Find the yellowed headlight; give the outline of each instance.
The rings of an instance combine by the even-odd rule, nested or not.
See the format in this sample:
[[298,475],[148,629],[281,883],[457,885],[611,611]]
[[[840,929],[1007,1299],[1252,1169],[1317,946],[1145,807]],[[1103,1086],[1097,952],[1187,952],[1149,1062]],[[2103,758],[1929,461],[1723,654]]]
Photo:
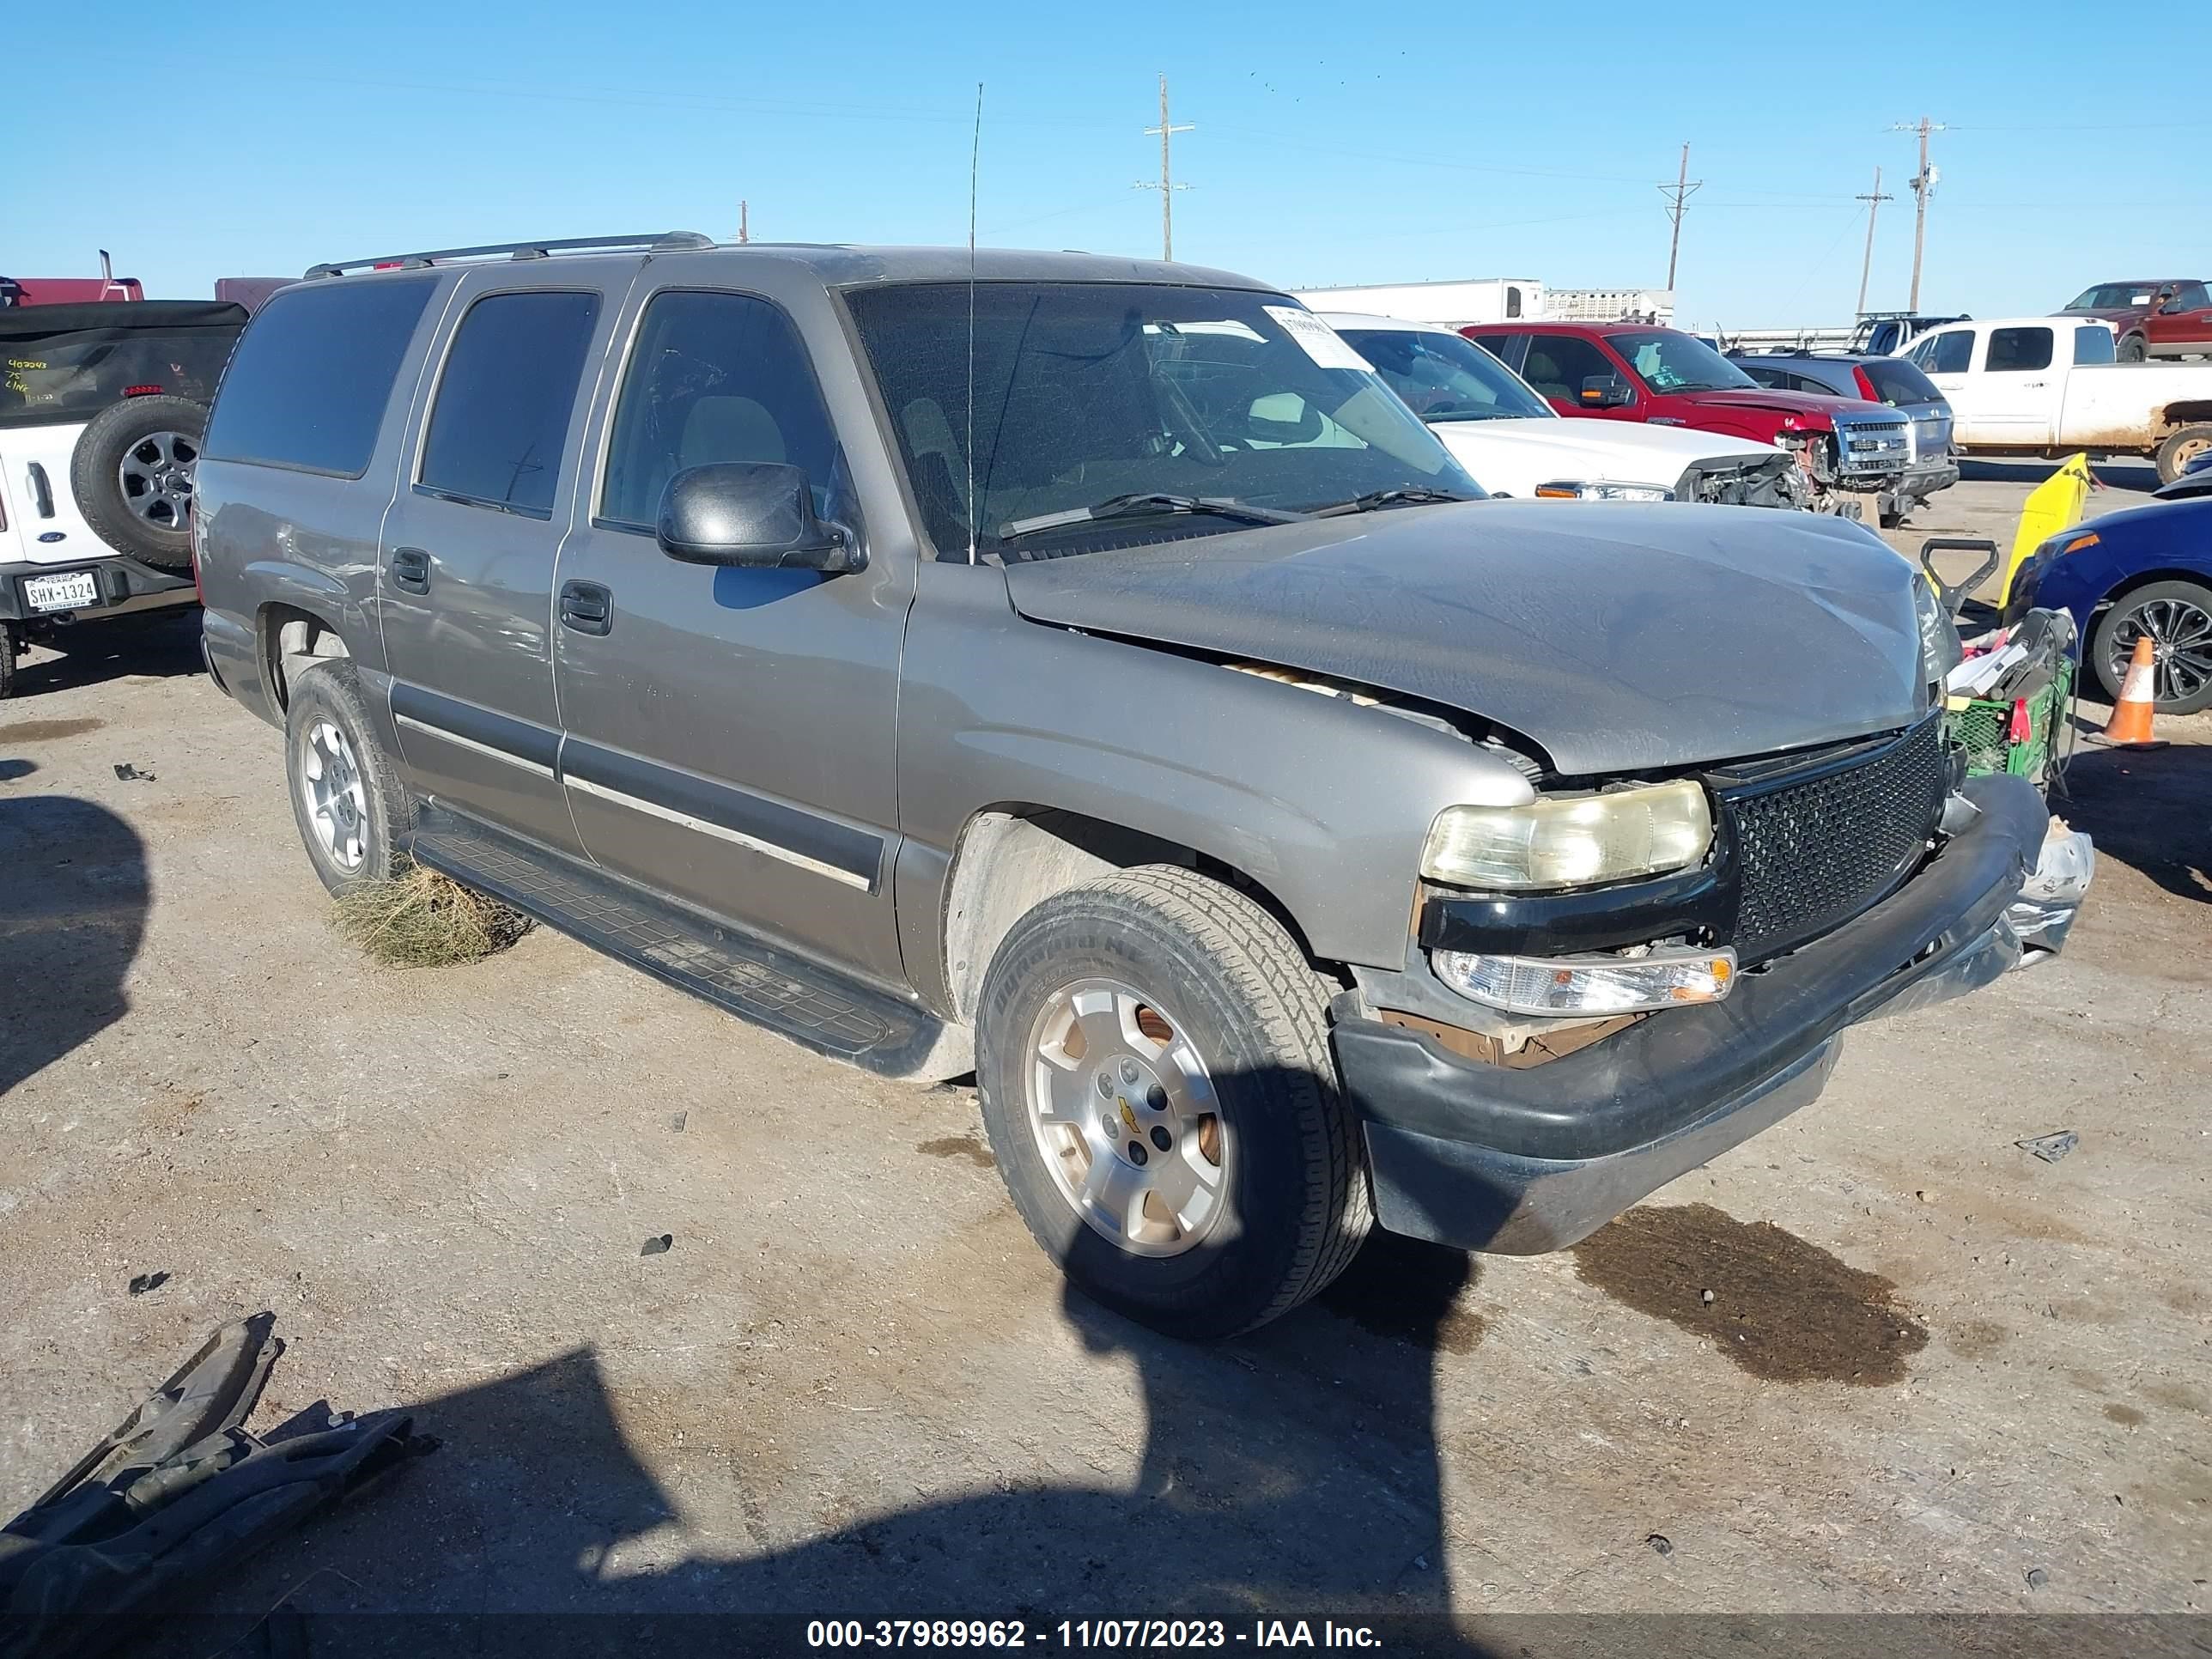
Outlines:
[[1571,799],[1547,799],[1512,808],[1461,806],[1446,809],[1435,821],[1424,849],[1421,873],[1435,881],[1479,890],[1534,890],[1591,885],[1688,867],[1702,860],[1713,837],[1711,810],[1704,787],[1692,781],[1683,781]]

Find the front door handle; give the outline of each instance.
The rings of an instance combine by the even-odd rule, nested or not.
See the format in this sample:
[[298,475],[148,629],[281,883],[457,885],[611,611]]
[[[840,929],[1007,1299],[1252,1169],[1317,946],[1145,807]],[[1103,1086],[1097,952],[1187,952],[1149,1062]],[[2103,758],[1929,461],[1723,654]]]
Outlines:
[[419,548],[404,547],[395,550],[390,561],[389,568],[395,586],[409,593],[425,594],[428,590],[431,570],[431,559],[427,551]]
[[570,581],[563,584],[559,594],[561,622],[574,631],[592,635],[605,635],[610,632],[611,619],[611,593],[604,585],[582,581]]

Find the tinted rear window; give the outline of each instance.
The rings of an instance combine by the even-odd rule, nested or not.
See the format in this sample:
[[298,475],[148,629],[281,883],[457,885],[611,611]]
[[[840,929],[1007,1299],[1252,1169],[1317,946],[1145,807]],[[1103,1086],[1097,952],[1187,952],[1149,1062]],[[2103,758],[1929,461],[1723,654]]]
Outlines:
[[1881,401],[1894,405],[1941,401],[1942,394],[1917,367],[1901,359],[1876,357],[1860,365],[1874,386]]
[[534,291],[491,295],[475,302],[463,319],[445,363],[424,443],[418,486],[438,493],[541,516],[550,514],[584,361],[597,319],[600,296],[590,292]]
[[224,365],[240,336],[234,325],[204,327],[89,329],[0,343],[0,428],[88,421],[127,396],[167,393],[204,401],[212,397]]
[[402,281],[330,279],[327,284],[289,289],[270,300],[246,330],[212,412],[204,452],[208,459],[283,466],[356,478],[367,470],[400,363],[437,277]]

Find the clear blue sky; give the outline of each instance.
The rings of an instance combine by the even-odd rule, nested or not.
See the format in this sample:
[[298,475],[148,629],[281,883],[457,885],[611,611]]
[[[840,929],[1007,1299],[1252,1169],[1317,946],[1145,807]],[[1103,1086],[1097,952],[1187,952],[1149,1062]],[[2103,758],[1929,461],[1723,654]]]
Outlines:
[[1909,5],[1893,29],[1853,29],[1851,8],[1790,7],[1765,3],[1314,5],[897,3],[715,5],[668,0],[266,5],[246,0],[166,15],[33,6],[11,23],[0,273],[94,273],[100,246],[161,296],[206,295],[217,275],[295,274],[313,261],[436,246],[676,227],[732,237],[744,197],[757,239],[904,242],[964,240],[974,87],[985,83],[979,222],[986,243],[1157,253],[1158,194],[1131,185],[1158,172],[1155,75],[1169,73],[1177,122],[1177,253],[1290,285],[1515,274],[1559,285],[1659,285],[1668,229],[1657,190],[1688,139],[1694,179],[1678,285],[1683,319],[1744,326],[1842,319],[1853,305],[1873,168],[1899,198],[1881,206],[1870,306],[1902,306],[1910,268],[1913,140],[1887,127],[1926,112],[1942,120],[1923,304],[1990,315],[2048,309],[2099,277],[2212,274],[2212,129],[2200,14],[2170,13],[2174,50],[2160,50],[2161,15],[2044,3]]

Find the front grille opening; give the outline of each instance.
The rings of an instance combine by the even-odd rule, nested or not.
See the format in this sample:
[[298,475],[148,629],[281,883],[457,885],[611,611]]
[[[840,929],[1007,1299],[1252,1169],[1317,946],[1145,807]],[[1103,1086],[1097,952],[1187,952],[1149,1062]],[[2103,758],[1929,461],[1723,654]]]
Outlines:
[[1784,779],[1754,792],[1722,793],[1741,860],[1741,890],[1735,945],[1746,965],[1779,955],[1838,927],[1896,890],[1917,867],[1929,849],[1948,783],[1940,718],[1932,718],[1885,748],[1844,767],[1818,772],[1801,783]]

